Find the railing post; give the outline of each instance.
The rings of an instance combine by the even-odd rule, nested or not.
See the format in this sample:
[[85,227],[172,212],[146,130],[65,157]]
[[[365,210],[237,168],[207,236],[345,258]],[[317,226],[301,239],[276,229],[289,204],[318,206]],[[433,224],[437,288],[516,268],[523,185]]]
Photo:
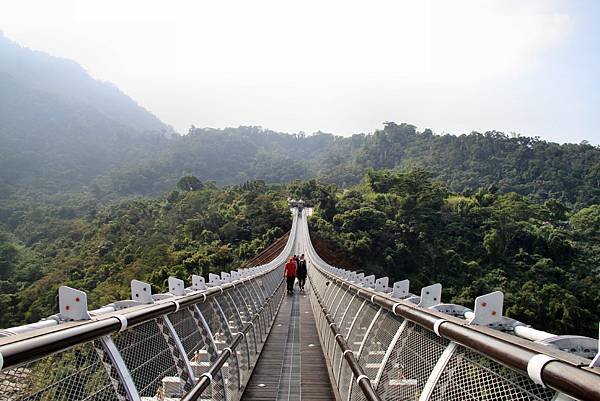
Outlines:
[[[210,355],[210,361],[213,362],[218,358],[219,351],[212,333],[209,326],[199,308],[198,305],[194,305],[192,315],[200,332],[202,338],[206,346],[208,354]],[[216,380],[222,384],[224,390],[224,394],[226,394],[225,390],[226,384],[221,370],[219,374],[220,377]]]
[[166,315],[161,318],[157,319],[157,323],[176,363],[175,363],[178,374],[180,378],[189,383],[190,386],[193,386],[195,382],[195,378],[187,355],[179,337],[176,332],[169,318]]
[[418,401],[428,401],[433,393],[433,391],[442,373],[446,367],[450,359],[454,354],[457,347],[457,344],[453,342],[450,342],[436,363],[427,381],[424,386]]
[[100,358],[107,372],[119,400],[136,401],[141,400],[134,382],[129,371],[116,346],[110,336],[104,336],[94,342],[94,347]]
[[408,320],[403,320],[399,328],[395,334],[387,349],[383,359],[380,367],[377,373],[374,386],[375,390],[378,390],[380,380],[386,365],[394,348],[402,333],[405,329],[407,325]]
[[[233,339],[233,334],[230,326],[226,316],[223,311],[219,303],[215,299],[208,303],[216,314],[219,321],[220,321],[221,327],[227,334],[228,342],[231,343]],[[239,391],[241,384],[241,369],[239,361],[236,354],[232,353],[231,357],[235,360],[236,367],[235,371],[237,372],[235,379],[237,383],[236,389]],[[235,369],[231,368],[230,372]]]
[[[381,314],[382,309],[380,306],[370,323],[364,336],[358,351],[357,355],[357,359],[360,363],[363,349],[367,339],[369,336],[377,320]],[[352,388],[353,380],[351,380],[349,384],[348,393],[348,399],[350,399],[352,392]],[[340,376],[341,374],[341,365],[340,363]]]

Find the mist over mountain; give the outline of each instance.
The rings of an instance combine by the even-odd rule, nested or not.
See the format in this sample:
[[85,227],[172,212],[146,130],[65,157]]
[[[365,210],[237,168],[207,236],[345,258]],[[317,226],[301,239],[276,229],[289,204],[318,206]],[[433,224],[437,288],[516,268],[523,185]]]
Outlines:
[[73,61],[57,58],[44,53],[25,48],[0,35],[0,194],[7,194],[24,187],[43,189],[51,192],[77,188],[89,183],[90,179],[113,168],[120,166],[126,161],[160,144],[173,130],[139,105],[113,85],[95,80],[80,66]]
[[427,129],[419,132],[414,125],[389,122],[373,133],[344,137],[318,132],[312,135],[286,134],[252,126],[220,129],[192,127],[186,135],[180,135],[111,84],[95,81],[79,64],[25,48],[0,36],[0,194],[5,196],[20,191],[55,193],[93,189],[97,194],[140,195],[156,196],[172,189],[181,176],[193,175],[202,180],[213,180],[222,186],[260,179],[268,183],[284,183],[299,179],[316,178],[345,187],[360,182],[369,169],[423,169],[431,172],[434,179],[444,181],[451,190],[466,193],[482,186],[495,186],[500,193],[516,192],[541,202],[552,198],[582,206],[600,202],[600,148],[585,144],[557,144],[534,138],[507,135],[495,131],[456,136],[435,134]]
[[70,104],[84,104],[106,118],[138,132],[153,131],[168,133],[173,130],[155,116],[109,82],[102,82],[94,79],[78,64],[71,60],[55,57],[40,51],[35,51],[25,48],[5,37],[0,35],[0,71],[6,80],[6,75],[10,76],[15,82],[39,95],[53,95]]

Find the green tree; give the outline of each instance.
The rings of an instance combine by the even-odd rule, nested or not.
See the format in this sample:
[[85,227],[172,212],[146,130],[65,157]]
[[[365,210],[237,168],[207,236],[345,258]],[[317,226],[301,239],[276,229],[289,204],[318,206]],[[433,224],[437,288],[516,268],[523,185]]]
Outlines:
[[203,185],[201,181],[197,178],[193,176],[184,176],[178,181],[177,186],[180,189],[184,191],[195,191],[199,190],[203,188]]

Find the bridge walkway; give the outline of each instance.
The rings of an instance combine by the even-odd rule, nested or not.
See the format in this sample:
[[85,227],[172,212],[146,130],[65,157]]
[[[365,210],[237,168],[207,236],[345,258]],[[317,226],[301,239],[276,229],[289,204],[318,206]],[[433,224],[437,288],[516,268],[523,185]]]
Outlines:
[[327,366],[316,329],[315,321],[308,294],[308,287],[305,293],[299,293],[297,287],[294,295],[287,295],[282,304],[273,327],[254,370],[241,399],[247,401],[296,401],[305,400],[315,401],[336,399],[332,387]]

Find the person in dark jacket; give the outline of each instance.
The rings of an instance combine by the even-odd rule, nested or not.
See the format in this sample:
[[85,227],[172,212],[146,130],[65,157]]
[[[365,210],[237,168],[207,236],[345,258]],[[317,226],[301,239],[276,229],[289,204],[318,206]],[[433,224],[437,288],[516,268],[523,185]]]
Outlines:
[[293,257],[289,259],[289,260],[286,264],[284,270],[284,277],[286,277],[287,290],[289,294],[293,294],[294,292],[294,283],[295,281],[297,268],[296,263]]
[[304,254],[302,254],[299,260],[298,267],[296,275],[297,276],[300,289],[300,291],[304,291],[304,288],[307,276],[307,266],[306,261],[304,257]]

